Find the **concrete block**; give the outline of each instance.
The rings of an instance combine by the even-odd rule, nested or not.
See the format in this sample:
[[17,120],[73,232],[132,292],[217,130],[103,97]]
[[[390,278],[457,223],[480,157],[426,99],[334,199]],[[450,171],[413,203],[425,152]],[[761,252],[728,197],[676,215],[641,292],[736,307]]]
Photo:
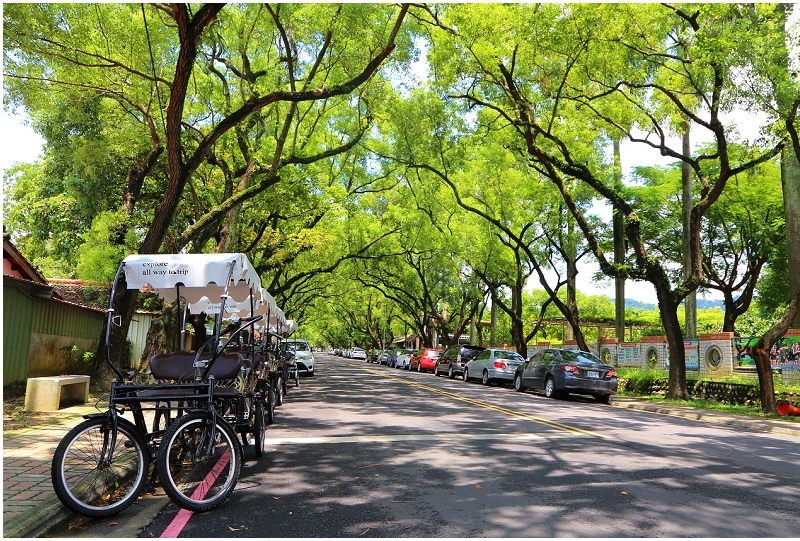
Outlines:
[[55,411],[61,408],[63,404],[85,404],[88,400],[90,380],[90,376],[82,375],[59,376],[28,378],[27,383],[25,401],[25,411]]

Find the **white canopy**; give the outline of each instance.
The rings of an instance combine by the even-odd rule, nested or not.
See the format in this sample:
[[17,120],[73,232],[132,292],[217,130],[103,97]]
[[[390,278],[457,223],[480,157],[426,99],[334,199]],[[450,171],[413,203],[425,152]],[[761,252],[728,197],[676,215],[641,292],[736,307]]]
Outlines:
[[260,278],[246,256],[241,253],[220,253],[216,254],[136,254],[126,257],[122,262],[128,289],[152,288],[166,301],[175,301],[179,293],[190,303],[197,303],[204,297],[211,299],[220,299],[227,282],[229,297],[238,302],[246,301],[251,294],[261,288]]
[[281,332],[287,335],[290,335],[297,331],[298,327],[297,323],[293,320],[286,320],[285,324],[281,327]]
[[[250,297],[240,302],[228,300],[225,307],[225,316],[235,320],[237,318],[232,316],[245,317],[252,315],[265,315],[269,314],[269,320],[271,323],[282,322],[286,319],[273,297],[265,290],[265,289],[261,288],[255,293],[252,303]],[[219,314],[221,306],[221,302],[215,302],[207,297],[203,297],[197,302],[189,303],[189,312],[192,314],[198,314],[202,312],[209,314]]]

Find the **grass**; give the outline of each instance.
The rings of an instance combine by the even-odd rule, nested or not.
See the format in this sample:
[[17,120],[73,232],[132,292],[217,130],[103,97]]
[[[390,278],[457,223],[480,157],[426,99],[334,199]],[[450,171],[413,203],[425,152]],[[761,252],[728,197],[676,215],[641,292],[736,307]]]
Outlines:
[[620,392],[619,395],[648,401],[671,404],[688,407],[692,407],[735,414],[763,417],[773,417],[777,418],[780,416],[764,414],[759,407],[754,407],[721,403],[704,400],[683,400],[669,399],[658,396],[643,396],[632,393]]

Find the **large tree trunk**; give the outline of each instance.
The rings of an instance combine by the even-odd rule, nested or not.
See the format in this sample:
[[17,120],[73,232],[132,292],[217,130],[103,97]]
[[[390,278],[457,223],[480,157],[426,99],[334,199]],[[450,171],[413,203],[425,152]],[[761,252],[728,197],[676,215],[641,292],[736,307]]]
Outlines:
[[[682,205],[683,227],[683,254],[684,280],[692,277],[691,240],[690,218],[693,206],[693,174],[691,165],[685,160],[682,164]],[[693,340],[697,339],[697,305],[696,290],[692,290],[686,297],[684,302],[685,308],[685,335],[687,339]],[[691,156],[690,133],[690,123],[688,120],[684,122],[683,143],[682,150],[685,156]]]
[[723,291],[724,297],[723,303],[724,307],[723,323],[722,332],[735,332],[735,323],[738,316],[735,303],[732,294],[729,290]]
[[511,330],[512,338],[512,344],[515,346],[517,353],[527,358],[527,344],[525,339],[524,324],[522,317],[523,309],[522,295],[524,286],[524,281],[521,272],[518,272],[516,282],[512,290],[512,304],[511,308],[513,313]]
[[678,318],[678,306],[673,302],[668,281],[666,279],[654,281],[662,323],[668,343],[669,369],[669,384],[667,398],[688,400],[689,398],[686,383],[686,375],[684,338]]
[[[792,292],[800,290],[800,163],[791,146],[787,145],[781,156],[781,173],[783,190],[788,250],[789,286]],[[800,328],[800,313],[797,313],[791,323],[791,328]]]
[[760,388],[760,395],[763,413],[775,413],[775,402],[774,385],[769,352],[775,342],[784,335],[788,329],[792,327],[792,322],[800,312],[800,289],[796,290],[787,310],[781,320],[763,335],[752,350],[752,354],[757,366]]
[[[616,337],[619,342],[623,342],[625,337],[625,278],[620,276],[614,277],[615,291],[615,323]],[[625,235],[624,218],[622,210],[615,206],[613,213],[612,222],[613,228],[614,250],[614,260],[615,264],[620,265],[624,264],[626,252],[625,247]],[[616,182],[618,186],[622,186],[621,171],[621,161],[620,138],[618,137],[613,139],[613,149],[615,169]]]

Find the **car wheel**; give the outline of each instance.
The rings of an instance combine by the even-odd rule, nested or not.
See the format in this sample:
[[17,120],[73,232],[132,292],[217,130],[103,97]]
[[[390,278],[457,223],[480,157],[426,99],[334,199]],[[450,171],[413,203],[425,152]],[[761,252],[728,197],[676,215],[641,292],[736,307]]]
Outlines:
[[514,389],[518,392],[522,392],[526,389],[525,388],[522,383],[521,375],[516,373],[514,381]]
[[448,375],[449,379],[453,379],[455,378],[455,374],[454,369],[452,365],[451,364],[448,371]]
[[556,390],[554,381],[552,377],[548,377],[545,384],[545,396],[548,398],[557,398],[558,394]]
[[490,380],[488,375],[488,371],[484,370],[483,372],[482,379],[482,384],[487,386],[490,384]]
[[421,372],[422,371],[421,367],[421,363],[420,362],[417,366],[417,372]]
[[603,404],[609,404],[610,402],[610,395],[605,395],[599,394],[594,396],[595,400],[600,403]]
[[469,380],[469,373],[467,368],[465,366],[463,374],[463,380],[466,382],[470,381]]

